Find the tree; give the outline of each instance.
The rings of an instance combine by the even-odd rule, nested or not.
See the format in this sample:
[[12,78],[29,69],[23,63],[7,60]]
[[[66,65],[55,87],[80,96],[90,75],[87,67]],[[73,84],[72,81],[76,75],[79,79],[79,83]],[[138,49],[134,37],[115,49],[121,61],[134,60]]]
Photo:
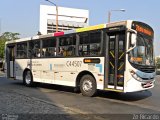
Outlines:
[[1,37],[8,40],[8,41],[11,40],[15,40],[20,38],[17,36],[21,35],[18,33],[6,32],[4,33],[3,33]]
[[21,35],[18,33],[6,32],[4,33],[0,36],[0,58],[2,58],[3,60],[4,56],[5,42],[8,41],[18,39],[20,38],[17,36]]
[[4,58],[4,53],[5,43],[7,40],[3,38],[0,38],[0,58]]

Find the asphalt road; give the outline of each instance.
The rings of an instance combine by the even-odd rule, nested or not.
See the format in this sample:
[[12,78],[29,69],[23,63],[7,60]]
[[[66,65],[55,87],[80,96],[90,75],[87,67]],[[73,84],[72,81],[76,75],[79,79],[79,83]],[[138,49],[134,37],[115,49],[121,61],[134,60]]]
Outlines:
[[[23,86],[22,81],[9,80],[1,75],[0,80],[0,93],[1,99],[3,95],[5,99],[13,100],[10,102],[21,101],[16,103],[16,105],[11,105],[5,104],[3,113],[0,110],[0,114],[16,113],[17,114],[26,114],[30,113],[37,114],[47,114],[51,115],[54,114],[58,115],[61,114],[63,119],[66,119],[66,115],[71,117],[68,119],[77,119],[81,118],[86,119],[110,119],[108,120],[117,119],[142,119],[146,118],[148,114],[154,115],[155,119],[160,119],[160,115],[157,114],[160,113],[160,92],[159,94],[160,88],[160,78],[158,75],[156,78],[156,85],[153,89],[146,91],[142,92],[128,93],[119,93],[99,91],[96,97],[85,97],[78,93],[78,94],[73,92],[73,88],[54,85],[42,84],[38,84],[35,88],[31,88]],[[24,105],[22,111],[17,107],[21,107],[18,104]],[[1,105],[3,99],[0,100],[0,109],[2,108]],[[5,97],[8,93],[10,97]],[[9,109],[14,107],[16,109]]]

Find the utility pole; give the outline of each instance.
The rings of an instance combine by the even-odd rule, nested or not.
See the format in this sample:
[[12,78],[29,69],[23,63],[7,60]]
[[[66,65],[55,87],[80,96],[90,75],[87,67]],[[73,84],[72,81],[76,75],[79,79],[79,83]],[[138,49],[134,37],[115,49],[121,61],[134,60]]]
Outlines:
[[47,1],[55,6],[56,6],[56,32],[58,32],[58,6],[54,3],[49,0],[44,0]]

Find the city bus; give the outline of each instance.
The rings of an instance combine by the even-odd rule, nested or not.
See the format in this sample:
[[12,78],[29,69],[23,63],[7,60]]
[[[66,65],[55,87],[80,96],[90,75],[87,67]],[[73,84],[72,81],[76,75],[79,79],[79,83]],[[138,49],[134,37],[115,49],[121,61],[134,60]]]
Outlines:
[[143,22],[130,20],[121,21],[105,24],[103,24],[72,30],[56,32],[52,34],[42,35],[25,38],[20,39],[6,42],[5,53],[5,69],[7,78],[10,78],[18,80],[22,80],[26,86],[33,86],[35,82],[42,83],[53,84],[65,86],[70,86],[81,92],[85,96],[94,96],[98,90],[102,90],[126,93],[131,92],[143,91],[150,89],[154,87],[155,77],[155,67],[153,39],[154,39],[154,31],[150,26]]

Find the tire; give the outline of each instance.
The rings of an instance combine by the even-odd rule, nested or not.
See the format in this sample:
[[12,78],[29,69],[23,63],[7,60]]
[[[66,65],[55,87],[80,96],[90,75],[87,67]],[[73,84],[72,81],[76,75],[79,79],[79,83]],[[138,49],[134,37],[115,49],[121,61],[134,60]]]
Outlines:
[[90,97],[94,96],[96,94],[97,90],[96,80],[90,75],[85,75],[81,78],[80,83],[80,88],[82,95]]
[[25,71],[23,79],[24,86],[25,85],[28,87],[32,87],[33,85],[33,78],[32,74],[30,70],[26,70],[28,71]]

